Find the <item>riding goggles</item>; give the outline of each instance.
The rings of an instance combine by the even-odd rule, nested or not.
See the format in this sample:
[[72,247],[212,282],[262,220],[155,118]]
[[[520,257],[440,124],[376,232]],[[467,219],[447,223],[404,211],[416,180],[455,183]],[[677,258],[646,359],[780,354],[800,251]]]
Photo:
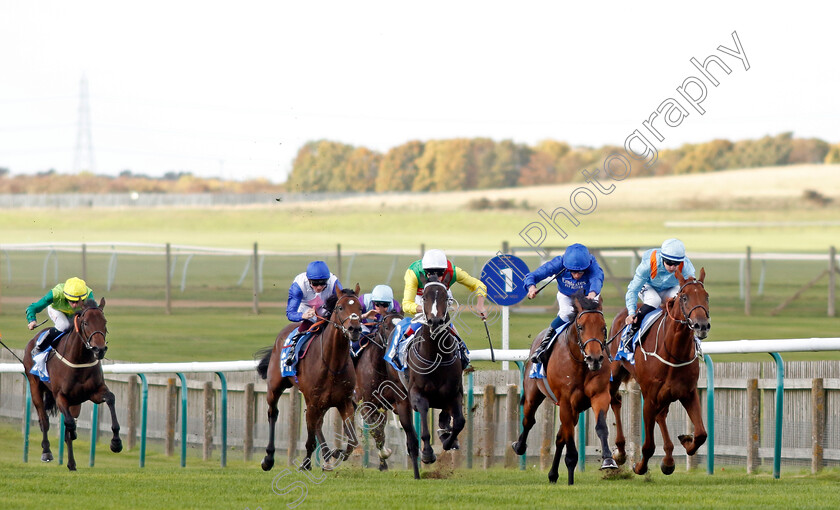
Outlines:
[[373,301],[373,305],[378,307],[382,307],[386,308],[389,307],[390,303],[386,301]]
[[316,286],[326,286],[328,281],[327,279],[310,279],[309,281],[311,286],[315,287]]
[[663,257],[663,264],[669,266],[674,267],[679,266],[680,262],[674,261],[668,259],[664,259]]
[[427,276],[434,276],[441,277],[445,274],[445,269],[426,269],[425,272]]

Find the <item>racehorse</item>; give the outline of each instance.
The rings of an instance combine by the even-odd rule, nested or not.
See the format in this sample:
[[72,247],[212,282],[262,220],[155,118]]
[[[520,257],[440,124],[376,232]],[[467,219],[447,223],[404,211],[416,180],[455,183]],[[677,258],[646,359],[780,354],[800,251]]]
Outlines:
[[386,367],[389,365],[384,358],[389,338],[395,327],[395,322],[403,318],[402,313],[390,312],[383,316],[376,329],[356,361],[356,398],[362,402],[360,412],[363,419],[369,426],[379,455],[379,471],[389,470],[386,460],[393,452],[386,447],[384,431],[389,409],[394,410],[397,400],[405,400],[407,396],[395,372],[390,378]]
[[406,435],[407,447],[412,463],[415,480],[420,478],[418,460],[419,455],[418,440],[412,421],[412,409],[420,413],[421,419],[421,438],[423,442],[422,460],[426,465],[435,462],[436,458],[430,443],[430,434],[427,416],[430,408],[442,409],[439,418],[439,437],[444,451],[458,448],[457,436],[466,424],[462,409],[463,393],[462,366],[458,351],[459,345],[457,339],[450,332],[449,300],[447,287],[434,276],[430,276],[423,290],[423,314],[426,323],[419,328],[414,340],[407,350],[405,363],[407,375],[398,373],[389,364],[388,371],[391,377],[399,377],[408,391],[408,398],[397,403],[397,412]]
[[[331,457],[346,461],[356,445],[356,437],[353,422],[354,406],[353,395],[356,378],[355,370],[350,357],[350,342],[358,340],[361,330],[361,304],[359,300],[360,285],[356,284],[355,290],[343,289],[327,300],[326,307],[329,312],[324,328],[311,339],[307,351],[312,351],[298,362],[297,376],[286,377],[282,375],[280,354],[285,340],[297,324],[293,323],[284,328],[277,337],[273,346],[258,354],[262,356],[256,369],[260,377],[267,380],[267,391],[266,398],[268,406],[269,438],[265,457],[261,464],[263,470],[267,471],[273,468],[275,447],[274,441],[275,427],[278,416],[278,400],[286,389],[297,385],[306,403],[306,424],[307,428],[306,455],[299,469],[311,470],[310,458],[315,448],[316,438],[320,443],[324,471],[332,470]],[[346,449],[331,451],[322,432],[323,416],[330,407],[337,407],[342,419],[345,436],[348,440]]]
[[[618,468],[609,449],[606,416],[610,403],[610,368],[605,359],[608,353],[605,345],[606,337],[606,322],[602,312],[600,300],[591,300],[578,293],[573,298],[575,319],[556,340],[545,370],[546,379],[525,378],[523,399],[524,405],[523,431],[512,447],[516,454],[521,455],[525,453],[527,446],[526,442],[529,432],[536,422],[534,414],[547,396],[558,406],[561,425],[556,437],[554,459],[548,475],[550,483],[556,483],[559,477],[558,468],[563,450],[566,446],[565,462],[568,472],[568,485],[574,484],[574,470],[579,459],[574,439],[574,431],[580,413],[591,407],[597,418],[595,430],[602,444],[602,469]],[[546,329],[537,336],[531,346],[531,355],[550,330]],[[526,373],[530,370],[531,364],[530,360],[526,366]]]
[[[665,455],[660,466],[663,473],[667,475],[673,473],[675,466],[672,454],[674,447],[669,435],[666,422],[670,404],[678,400],[685,409],[694,426],[694,435],[688,434],[677,436],[689,456],[693,455],[704,443],[707,437],[701,414],[701,405],[697,389],[701,354],[694,337],[705,339],[710,328],[709,297],[704,287],[705,271],[702,267],[698,278],[684,278],[678,269],[675,274],[680,286],[677,295],[665,302],[665,313],[652,324],[649,333],[642,339],[635,352],[635,366],[626,360],[612,362],[611,404],[616,420],[616,459],[620,465],[626,461],[625,442],[620,413],[622,400],[618,392],[620,384],[632,377],[638,382],[644,401],[643,411],[645,440],[642,449],[642,459],[633,466],[635,474],[645,474],[648,469],[648,461],[655,451],[654,436],[654,423],[658,424],[663,438]],[[624,327],[628,311],[622,310],[612,322],[611,336],[619,335]],[[614,357],[618,347],[617,343],[611,350]]]
[[46,365],[50,382],[42,382],[39,376],[29,373],[34,364],[31,353],[41,332],[26,344],[23,363],[29,383],[32,400],[38,414],[39,424],[43,433],[41,461],[48,462],[53,459],[48,438],[49,423],[47,414],[55,415],[56,409],[62,413],[65,426],[64,439],[67,445],[68,457],[67,468],[72,471],[77,470],[72,445],[76,437],[76,423],[82,403],[89,400],[95,404],[106,402],[110,410],[113,436],[109,446],[112,452],[119,453],[123,447],[119,434],[120,428],[114,407],[115,397],[105,383],[101,363],[107,349],[106,336],[107,332],[106,321],[103,311],[105,303],[104,297],[98,305],[94,300],[86,300],[73,319],[73,330],[63,335],[57,347],[50,352]]

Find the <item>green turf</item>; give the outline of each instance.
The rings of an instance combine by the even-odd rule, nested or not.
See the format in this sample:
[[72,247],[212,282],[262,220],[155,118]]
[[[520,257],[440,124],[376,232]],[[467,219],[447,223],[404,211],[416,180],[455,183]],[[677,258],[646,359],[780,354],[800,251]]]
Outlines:
[[514,469],[449,469],[440,463],[422,467],[421,480],[414,481],[409,470],[385,472],[346,465],[329,474],[313,470],[311,478],[287,468],[282,454],[272,472],[263,472],[259,467],[260,454],[249,462],[242,461],[241,452],[229,452],[227,468],[221,468],[217,459],[202,462],[191,449],[185,468],[179,467],[178,457],[166,457],[154,445],[148,449],[145,468],[138,468],[138,449],[112,454],[104,444],[98,448],[94,467],[89,467],[89,443],[82,437],[74,443],[78,472],[72,473],[57,463],[57,446],[53,444],[54,462],[46,464],[39,461],[38,434],[32,433],[29,463],[22,463],[20,429],[4,424],[0,426],[0,477],[3,481],[0,502],[2,509],[43,508],[57,505],[90,509],[133,508],[180,509],[205,508],[290,508],[300,499],[298,508],[367,508],[391,505],[401,508],[515,508],[524,505],[533,508],[837,508],[840,503],[840,472],[830,468],[815,476],[799,470],[785,470],[777,481],[767,471],[748,476],[743,469],[723,468],[710,477],[701,468],[687,473],[681,466],[668,478],[657,470],[646,476],[636,476],[627,472],[605,479],[595,462],[589,462],[584,473],[576,473],[575,486],[565,485],[565,467],[561,461],[560,484],[548,484],[547,473],[531,466],[525,471]]

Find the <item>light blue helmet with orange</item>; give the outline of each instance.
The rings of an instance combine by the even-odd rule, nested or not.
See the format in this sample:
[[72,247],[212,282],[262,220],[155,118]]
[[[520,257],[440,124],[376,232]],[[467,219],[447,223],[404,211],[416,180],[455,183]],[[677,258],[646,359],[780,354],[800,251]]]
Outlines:
[[568,246],[563,256],[563,267],[568,270],[576,272],[581,271],[585,271],[591,265],[591,255],[587,248],[581,244],[578,243]]
[[664,259],[676,262],[682,262],[685,258],[685,247],[682,241],[674,237],[663,242],[660,252],[663,259]]

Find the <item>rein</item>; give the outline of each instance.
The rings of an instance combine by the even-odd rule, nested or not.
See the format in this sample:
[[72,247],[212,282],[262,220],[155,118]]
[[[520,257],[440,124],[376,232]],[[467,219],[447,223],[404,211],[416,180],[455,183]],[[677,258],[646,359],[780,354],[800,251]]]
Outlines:
[[[83,346],[89,351],[94,350],[91,344],[92,338],[99,333],[105,340],[105,346],[107,349],[107,340],[106,333],[99,330],[96,330],[86,336],[85,326],[87,322],[83,318],[88,311],[94,309],[94,307],[89,307],[74,315],[74,331],[81,338]],[[53,349],[56,358],[71,368],[77,369],[93,367],[99,364],[101,360],[95,357],[94,361],[86,363],[74,363],[70,361],[56,349]],[[69,345],[66,341],[61,344],[64,348],[62,349],[65,353]]]
[[[581,339],[583,335],[583,327],[579,324],[578,319],[582,316],[588,313],[596,313],[604,317],[603,313],[599,310],[582,310],[575,318],[574,323],[577,333],[577,344],[583,359],[581,360],[575,359],[570,350],[570,358],[581,364],[585,364],[585,346],[594,341],[599,343],[603,351],[607,352],[607,356],[610,362],[612,362],[612,358],[606,347],[606,343],[595,337],[589,339],[584,342]],[[604,337],[606,341],[606,328],[605,326]],[[567,329],[567,342],[568,340],[568,331]]]
[[[657,359],[664,364],[674,368],[678,368],[689,365],[701,358],[702,353],[695,343],[695,353],[694,357],[686,361],[682,361],[669,351],[667,345],[663,343],[666,354],[673,358],[679,359],[676,363],[665,360],[657,353],[660,333],[664,329],[665,317],[660,323],[656,333],[656,342],[653,351],[649,352],[644,350],[642,343],[640,341],[639,346],[646,359],[650,356]],[[687,282],[680,287],[675,300],[679,302],[679,310],[683,315],[684,319],[680,319],[672,314],[673,305],[669,305],[673,300],[666,302],[665,307],[667,317],[675,322],[688,327],[689,331],[693,331],[694,324],[691,320],[690,315],[695,309],[700,308],[705,311],[707,317],[711,317],[708,310],[704,305],[697,305],[693,307],[686,313],[682,300],[677,297],[682,294],[683,289],[689,285],[698,284],[704,287],[703,283],[697,280]]]
[[[341,331],[343,336],[350,342],[350,330],[343,325],[349,320],[360,320],[360,316],[354,312],[349,315],[339,322],[333,321],[331,316],[338,314],[337,310],[333,312],[329,318],[316,315],[317,318],[328,323],[336,329]],[[339,375],[346,371],[348,367],[348,363],[345,363],[341,369],[337,371],[332,370],[324,357],[324,331],[318,335],[320,342],[321,360],[329,373],[335,376]],[[358,300],[358,296],[351,296]],[[338,301],[335,306],[337,309],[338,305]],[[340,302],[344,297],[339,300]]]

